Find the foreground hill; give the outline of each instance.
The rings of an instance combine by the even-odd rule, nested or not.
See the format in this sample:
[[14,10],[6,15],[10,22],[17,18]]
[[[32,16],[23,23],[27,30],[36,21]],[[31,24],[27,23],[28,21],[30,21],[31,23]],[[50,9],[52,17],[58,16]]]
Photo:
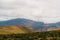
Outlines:
[[15,34],[26,33],[32,32],[32,29],[29,29],[25,27],[21,26],[3,26],[1,27],[0,25],[0,34]]

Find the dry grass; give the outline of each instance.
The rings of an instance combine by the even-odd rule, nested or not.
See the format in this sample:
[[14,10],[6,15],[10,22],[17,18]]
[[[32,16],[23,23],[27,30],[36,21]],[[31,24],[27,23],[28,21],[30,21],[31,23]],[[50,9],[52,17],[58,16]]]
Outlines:
[[25,29],[25,27],[19,26],[21,27],[17,26],[8,26],[4,27],[0,27],[0,34],[18,34],[23,33],[27,33],[28,30]]

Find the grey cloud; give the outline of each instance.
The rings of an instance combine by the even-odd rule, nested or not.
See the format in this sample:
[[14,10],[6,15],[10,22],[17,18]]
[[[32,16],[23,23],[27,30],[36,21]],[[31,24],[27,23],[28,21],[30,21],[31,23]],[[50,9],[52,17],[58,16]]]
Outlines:
[[[35,19],[35,17],[38,21],[38,19],[43,21],[46,22],[44,21],[48,22],[52,22],[59,21],[60,17],[59,19],[60,9],[60,5],[58,4],[60,4],[59,0],[0,0],[0,16],[1,18],[4,17],[2,18],[9,17],[9,18],[12,17],[10,18],[14,17],[12,18],[21,17],[32,19],[36,20]],[[57,19],[55,21],[52,19]],[[47,19],[48,17],[48,21]],[[52,14],[52,15],[51,16],[51,14]]]

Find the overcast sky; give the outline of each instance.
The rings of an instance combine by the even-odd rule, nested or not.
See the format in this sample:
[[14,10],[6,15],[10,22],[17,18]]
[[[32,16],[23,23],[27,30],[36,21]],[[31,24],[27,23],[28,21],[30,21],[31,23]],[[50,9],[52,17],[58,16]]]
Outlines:
[[56,22],[60,21],[60,0],[0,0],[0,21],[12,19],[17,18],[25,18],[38,21],[42,21],[46,23],[49,23]]

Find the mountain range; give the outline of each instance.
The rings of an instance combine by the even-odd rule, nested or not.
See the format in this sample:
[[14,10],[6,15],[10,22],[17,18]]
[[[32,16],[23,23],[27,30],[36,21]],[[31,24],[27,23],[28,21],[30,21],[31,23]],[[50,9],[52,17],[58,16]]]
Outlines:
[[17,19],[13,19],[4,21],[0,21],[0,26],[9,26],[14,25],[19,26],[23,26],[34,29],[34,30],[39,31],[48,31],[46,30],[53,28],[51,29],[60,27],[60,22],[54,23],[49,23],[47,24],[43,22],[39,22],[28,19],[20,18],[15,18]]

